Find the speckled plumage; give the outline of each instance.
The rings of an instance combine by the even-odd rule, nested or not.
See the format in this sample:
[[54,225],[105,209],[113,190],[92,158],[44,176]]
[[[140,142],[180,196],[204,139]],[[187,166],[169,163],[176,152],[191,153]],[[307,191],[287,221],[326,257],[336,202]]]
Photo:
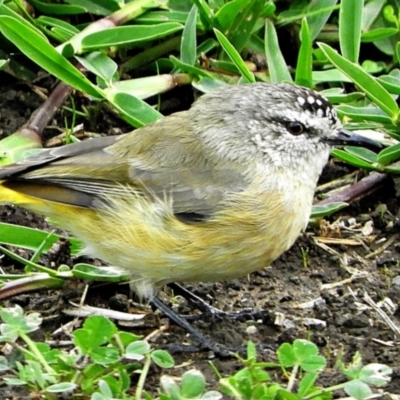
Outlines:
[[[17,204],[50,217],[54,223],[68,230],[86,244],[86,251],[130,272],[133,285],[142,296],[151,296],[154,287],[173,281],[208,281],[228,279],[247,274],[268,265],[291,246],[308,222],[316,183],[330,153],[327,141],[335,138],[341,127],[334,110],[327,100],[314,91],[293,85],[256,83],[258,84],[224,87],[202,97],[187,111],[175,114],[123,136],[96,139],[45,151],[39,155],[0,170],[0,202]],[[290,123],[302,124],[304,132],[293,134]]]

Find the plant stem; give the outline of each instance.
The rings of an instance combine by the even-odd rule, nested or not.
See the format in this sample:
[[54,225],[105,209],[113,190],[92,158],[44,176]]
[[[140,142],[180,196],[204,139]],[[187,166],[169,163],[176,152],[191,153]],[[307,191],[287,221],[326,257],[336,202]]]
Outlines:
[[23,332],[20,332],[19,335],[21,338],[27,345],[31,351],[35,356],[41,365],[43,366],[47,373],[52,374],[50,375],[55,376],[57,375],[56,371],[52,369],[36,346],[35,342],[31,340],[29,336]]
[[150,366],[151,362],[151,358],[149,353],[148,355],[146,355],[145,361],[139,378],[136,390],[135,397],[136,400],[141,400],[144,385]]
[[299,368],[299,364],[295,364],[291,372],[289,380],[287,386],[287,390],[290,392],[292,392],[296,379]]

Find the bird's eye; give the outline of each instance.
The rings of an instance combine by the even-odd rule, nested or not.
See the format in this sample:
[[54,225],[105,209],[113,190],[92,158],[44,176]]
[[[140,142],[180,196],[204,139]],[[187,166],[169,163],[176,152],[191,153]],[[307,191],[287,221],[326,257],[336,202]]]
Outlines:
[[289,122],[286,127],[289,133],[296,136],[300,135],[305,132],[305,128],[303,124],[299,122]]

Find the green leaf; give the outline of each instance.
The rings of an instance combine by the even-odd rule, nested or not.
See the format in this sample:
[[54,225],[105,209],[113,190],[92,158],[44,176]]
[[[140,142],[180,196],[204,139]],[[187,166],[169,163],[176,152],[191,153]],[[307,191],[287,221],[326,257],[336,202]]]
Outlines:
[[183,398],[192,399],[200,397],[204,393],[206,385],[205,379],[203,375],[200,371],[192,369],[186,372],[182,375],[181,388],[181,394]]
[[221,46],[227,54],[230,59],[234,63],[241,73],[244,78],[249,82],[253,83],[255,80],[254,75],[251,73],[238,52],[232,45],[224,35],[218,30],[214,28],[214,32]]
[[388,115],[380,109],[376,107],[371,106],[367,107],[357,107],[349,105],[339,105],[336,109],[339,115],[348,117],[355,121],[370,121],[379,122],[385,124],[392,125],[392,121]]
[[345,391],[347,395],[351,396],[357,400],[364,400],[368,398],[368,397],[372,395],[372,391],[369,386],[360,380],[353,380],[344,384],[344,391]]
[[353,103],[358,101],[359,100],[365,99],[365,94],[361,92],[358,92],[346,93],[340,88],[333,88],[331,89],[324,90],[319,92],[327,98],[330,102],[335,104],[340,103]]
[[[187,22],[189,12],[180,11],[169,9],[170,10],[154,11],[148,11],[139,17],[135,18],[135,22],[146,25],[153,25],[168,22],[177,22],[183,25]],[[198,18],[197,25],[197,29],[205,29]]]
[[96,337],[96,341],[98,338],[100,332],[101,334],[101,342],[97,343],[100,345],[110,340],[113,335],[117,333],[117,328],[114,323],[110,321],[110,320],[103,316],[98,316],[94,315],[96,316],[91,316],[86,319],[82,327],[89,332],[91,336]]
[[400,143],[397,144],[384,149],[378,154],[377,159],[378,163],[382,165],[387,165],[399,159],[400,157]]
[[339,15],[339,40],[341,52],[344,58],[354,63],[358,62],[360,47],[362,17],[362,13],[364,0],[342,0]]
[[379,387],[383,386],[391,380],[390,376],[393,372],[392,368],[386,365],[377,363],[372,363],[362,367],[359,375],[359,379],[366,383]]
[[346,152],[372,164],[373,163],[377,163],[377,154],[371,150],[360,147],[346,146],[345,149]]
[[153,362],[157,365],[162,368],[171,368],[175,366],[174,360],[170,354],[167,351],[163,350],[154,350],[151,354],[151,358]]
[[3,35],[17,46],[19,50],[45,70],[64,82],[78,90],[97,98],[102,97],[101,90],[97,88],[81,73],[64,57],[55,50],[43,36],[42,34],[27,23],[22,23],[18,20],[7,16],[0,16],[0,30]]
[[89,34],[83,37],[79,49],[74,48],[77,53],[114,46],[130,45],[160,39],[172,34],[183,29],[182,24],[171,22],[155,25],[147,25],[121,26],[107,29]]
[[358,65],[347,60],[326,44],[320,43],[318,44],[327,57],[339,70],[345,74],[377,105],[384,111],[395,121],[397,120],[398,108],[395,100],[391,96],[375,78],[368,74]]
[[197,6],[202,24],[203,24],[206,30],[208,30],[213,26],[213,22],[214,18],[213,12],[210,7],[206,1],[207,0],[193,0],[193,3]]
[[365,43],[373,42],[379,40],[380,40],[396,35],[399,31],[395,28],[378,28],[367,32],[363,33],[361,37],[361,41]]
[[73,391],[78,387],[77,384],[70,382],[63,382],[59,383],[46,387],[46,392],[51,393],[74,392]]
[[339,149],[335,149],[331,152],[332,156],[333,156],[359,168],[362,168],[373,171],[377,169],[369,163],[357,157],[350,154],[343,150]]
[[398,95],[400,95],[400,77],[391,75],[382,75],[377,78],[377,80],[381,83],[383,87],[391,93]]
[[195,65],[197,57],[197,46],[196,25],[198,10],[194,4],[188,16],[182,35],[181,46],[180,50],[181,56],[180,58],[183,63],[191,65]]
[[305,371],[308,372],[313,372],[320,371],[325,368],[326,364],[326,360],[323,356],[319,355],[312,355],[314,356],[309,356],[304,358],[300,363],[301,368]]
[[117,349],[118,348],[110,347],[95,347],[90,353],[90,357],[92,361],[98,364],[107,365],[112,364],[116,362],[120,359],[120,355]]
[[102,52],[92,52],[84,58],[80,57],[76,57],[81,64],[88,70],[97,76],[101,77],[105,81],[110,85],[114,76],[117,72],[118,66],[112,59]]
[[307,21],[310,28],[310,35],[313,42],[317,37],[325,25],[335,8],[335,6],[338,0],[318,0],[310,3],[310,4],[305,15],[307,17]]
[[107,99],[121,114],[126,120],[134,126],[138,127],[152,123],[159,119],[163,118],[162,114],[157,111],[141,100],[129,94],[125,93],[114,93],[110,92],[112,93],[107,93]]
[[331,215],[332,214],[348,206],[348,203],[342,202],[335,202],[324,205],[314,205],[312,208],[311,218],[320,218]]
[[79,263],[74,265],[72,272],[73,276],[83,279],[94,280],[106,281],[111,282],[118,282],[125,281],[129,280],[129,275],[122,271],[113,268],[107,267],[103,268],[88,264],[83,263]]
[[367,2],[366,3],[363,8],[362,19],[362,31],[368,31],[381,12],[383,7],[385,4],[387,0],[371,0]]
[[257,360],[257,351],[256,347],[254,343],[250,341],[247,342],[247,347],[246,351],[247,359]]
[[277,355],[280,365],[286,368],[291,367],[295,365],[297,361],[292,345],[288,343],[284,343],[278,348],[277,353]]
[[301,361],[308,358],[308,357],[317,355],[318,353],[318,347],[313,343],[309,341],[302,339],[296,339],[293,343],[293,350],[296,357],[297,361]]
[[138,340],[134,342],[129,344],[126,348],[125,357],[132,360],[139,360],[143,359],[144,355],[148,354],[150,351],[150,347],[149,343],[143,340]]
[[266,19],[265,26],[265,51],[269,72],[270,77],[272,82],[292,82],[292,78],[290,74],[287,66],[280,49],[276,32],[275,28],[271,20]]
[[[59,235],[36,229],[4,223],[0,223],[0,232],[1,230],[0,244],[5,244],[35,251],[45,243],[44,247],[42,248],[44,252],[50,250],[54,243],[55,243],[62,237]],[[75,256],[83,246],[80,241],[74,239],[70,239],[71,243],[71,251]]]
[[35,10],[36,9],[42,13],[46,14],[59,15],[67,15],[82,14],[86,12],[85,8],[84,8],[79,5],[57,4],[44,2],[44,1],[33,0],[29,2],[34,6]]
[[329,82],[329,83],[336,82],[351,82],[351,79],[350,79],[344,74],[337,69],[329,69],[331,70],[319,71],[313,71],[312,74],[314,86],[320,83]]
[[265,2],[264,0],[233,0],[222,6],[216,14],[216,18],[222,30],[228,38],[230,42],[239,53],[243,50],[251,35],[257,22],[264,12]]
[[313,87],[312,78],[312,39],[311,39],[309,27],[307,23],[307,19],[304,18],[301,23],[300,38],[301,44],[298,56],[296,70],[295,80],[296,84],[307,87],[311,88]]
[[319,374],[318,372],[307,372],[301,379],[299,383],[297,393],[300,398],[303,398],[305,395],[309,394],[310,389],[312,388]]

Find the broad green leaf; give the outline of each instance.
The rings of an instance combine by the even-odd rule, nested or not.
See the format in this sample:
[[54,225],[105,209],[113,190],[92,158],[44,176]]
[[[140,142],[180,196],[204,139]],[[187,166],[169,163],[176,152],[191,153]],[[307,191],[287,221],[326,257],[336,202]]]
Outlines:
[[309,25],[311,40],[315,40],[325,25],[335,8],[334,7],[338,0],[316,0],[311,2],[306,14],[308,25]]
[[284,343],[277,349],[277,354],[280,365],[286,368],[291,367],[295,365],[297,361],[292,345],[288,343]]
[[349,105],[344,105],[344,104],[337,107],[336,109],[340,115],[344,115],[350,118],[355,121],[371,121],[378,122],[391,125],[392,121],[388,115],[379,108],[370,106],[366,107],[357,107]]
[[367,149],[360,147],[350,146],[346,146],[345,149],[346,152],[355,156],[363,160],[372,164],[372,163],[376,163],[378,162],[377,155],[376,153],[368,149]]
[[117,72],[118,66],[112,59],[102,52],[93,52],[89,54],[84,58],[82,57],[76,57],[81,64],[88,70],[96,75],[96,76],[100,77],[110,85],[115,74]]
[[[30,250],[35,251],[45,243],[43,250],[45,252],[51,249],[51,247],[62,237],[59,235],[36,229],[4,223],[0,223],[0,244],[18,247]],[[71,237],[69,240],[71,244],[71,251],[74,256],[83,248],[81,242]]]
[[[139,17],[135,18],[135,23],[138,23],[147,25],[151,25],[168,22],[175,22],[179,23],[183,25],[186,23],[189,13],[187,12],[173,10],[169,10],[159,11],[149,11]],[[196,22],[198,29],[204,29],[201,23],[199,17]]]
[[64,21],[59,19],[46,16],[41,16],[35,20],[36,24],[40,25],[47,28],[57,28],[61,29],[67,33],[72,36],[80,32],[79,31],[75,26],[74,26]]
[[394,161],[398,160],[400,157],[400,143],[397,144],[386,148],[379,153],[377,159],[378,163],[382,165],[387,165]]
[[192,399],[199,398],[204,392],[206,387],[206,383],[204,375],[198,370],[193,369],[188,371],[187,371],[182,375],[181,384],[181,394],[183,398]]
[[361,92],[357,92],[345,93],[340,87],[338,91],[336,87],[332,89],[328,89],[319,92],[323,95],[332,103],[336,104],[341,103],[351,103],[359,101],[357,100],[365,99],[365,94]]
[[76,277],[84,279],[105,281],[110,282],[118,282],[125,281],[129,280],[129,276],[123,272],[114,268],[106,267],[102,268],[98,267],[88,264],[82,263],[78,263],[80,264],[75,264],[72,270],[72,274]]
[[227,37],[229,41],[235,48],[238,52],[242,51],[252,33],[257,22],[264,12],[265,0],[235,0],[228,2],[220,8],[215,17],[220,25],[221,29]]
[[379,387],[383,386],[389,382],[390,382],[391,378],[390,376],[393,372],[392,368],[384,364],[374,363],[366,365],[362,368],[360,372],[359,379],[366,383]]
[[132,125],[136,127],[147,125],[163,117],[160,113],[146,103],[139,99],[129,94],[125,93],[119,93],[107,92],[107,99],[121,114],[122,117]]
[[44,14],[59,15],[67,15],[82,14],[86,12],[85,8],[79,5],[80,4],[75,5],[61,4],[56,4],[48,2],[35,0],[30,0],[30,2],[34,7],[37,10]]
[[363,90],[370,99],[384,111],[395,121],[397,120],[398,109],[396,101],[391,96],[376,79],[367,73],[357,64],[353,63],[341,56],[333,49],[329,46],[319,42],[319,46],[328,58],[338,69],[349,77],[359,88]]
[[357,400],[362,400],[367,399],[372,395],[372,391],[369,386],[360,380],[356,379],[345,383],[344,388],[344,392],[345,390],[346,394]]
[[97,315],[93,315],[95,316],[91,316],[85,320],[83,327],[86,330],[97,340],[98,332],[101,332],[102,337],[101,342],[98,342],[99,345],[109,341],[113,335],[117,333],[117,328],[114,323],[110,321],[110,320],[103,316]]
[[88,0],[65,0],[69,3],[80,7],[84,7],[86,11],[92,14],[102,15],[106,16],[120,9],[121,2],[116,0],[94,0],[96,1]]
[[214,28],[214,32],[221,46],[231,60],[236,66],[239,70],[242,76],[249,82],[255,82],[254,76],[249,70],[247,66],[236,49],[232,45],[224,35],[218,30]]
[[307,87],[311,88],[313,87],[312,80],[312,40],[310,34],[309,28],[307,23],[307,19],[304,18],[301,23],[300,38],[301,44],[298,56],[296,70],[295,80],[296,84]]
[[383,75],[377,78],[380,84],[381,83],[383,87],[391,93],[398,95],[400,95],[400,77],[398,77],[390,75]]
[[95,97],[102,97],[101,91],[97,88],[79,71],[64,57],[55,50],[43,36],[42,34],[27,23],[23,23],[16,19],[6,16],[0,16],[0,30],[4,36],[14,43],[25,55],[36,63],[42,68],[62,81],[76,89]]
[[389,28],[379,28],[363,33],[361,37],[361,41],[365,43],[372,42],[390,37],[397,34],[398,32],[397,28],[393,28],[387,27]]
[[360,47],[362,16],[362,12],[364,0],[342,0],[339,15],[339,39],[341,52],[344,58],[354,63],[358,62]]
[[331,153],[333,157],[335,157],[346,162],[359,168],[362,168],[373,171],[377,169],[369,163],[357,157],[350,154],[343,150],[339,149],[333,149]]
[[280,82],[292,82],[292,78],[290,74],[287,66],[280,49],[276,32],[275,28],[271,20],[266,19],[265,26],[265,52],[271,81],[275,83]]
[[342,202],[333,202],[335,203],[331,203],[324,205],[314,205],[312,208],[311,218],[322,218],[330,215],[348,206],[348,203]]
[[210,7],[206,1],[207,0],[193,0],[193,3],[197,6],[199,13],[200,19],[202,23],[206,30],[210,29],[213,25],[214,16],[213,12]]
[[175,365],[174,360],[170,354],[167,351],[163,350],[154,350],[151,354],[151,358],[153,362],[157,365],[162,368],[171,368]]
[[364,5],[362,15],[362,31],[368,31],[374,22],[381,12],[382,8],[385,4],[387,0],[370,0]]
[[329,83],[334,82],[351,82],[351,79],[347,77],[347,76],[337,69],[329,69],[331,70],[319,71],[312,71],[312,76],[314,85],[316,85],[320,83],[329,82]]
[[63,382],[59,383],[46,387],[45,391],[49,393],[57,393],[68,392],[70,393],[74,391],[78,386],[77,384],[70,382]]
[[181,56],[180,58],[183,63],[191,65],[195,64],[197,57],[197,46],[196,25],[198,10],[194,4],[189,14],[182,34],[181,47]]
[[166,23],[155,25],[149,25],[121,26],[103,30],[89,34],[82,38],[80,49],[75,49],[78,53],[96,49],[107,48],[107,47],[137,44],[163,38],[183,29],[181,24],[173,22]]

